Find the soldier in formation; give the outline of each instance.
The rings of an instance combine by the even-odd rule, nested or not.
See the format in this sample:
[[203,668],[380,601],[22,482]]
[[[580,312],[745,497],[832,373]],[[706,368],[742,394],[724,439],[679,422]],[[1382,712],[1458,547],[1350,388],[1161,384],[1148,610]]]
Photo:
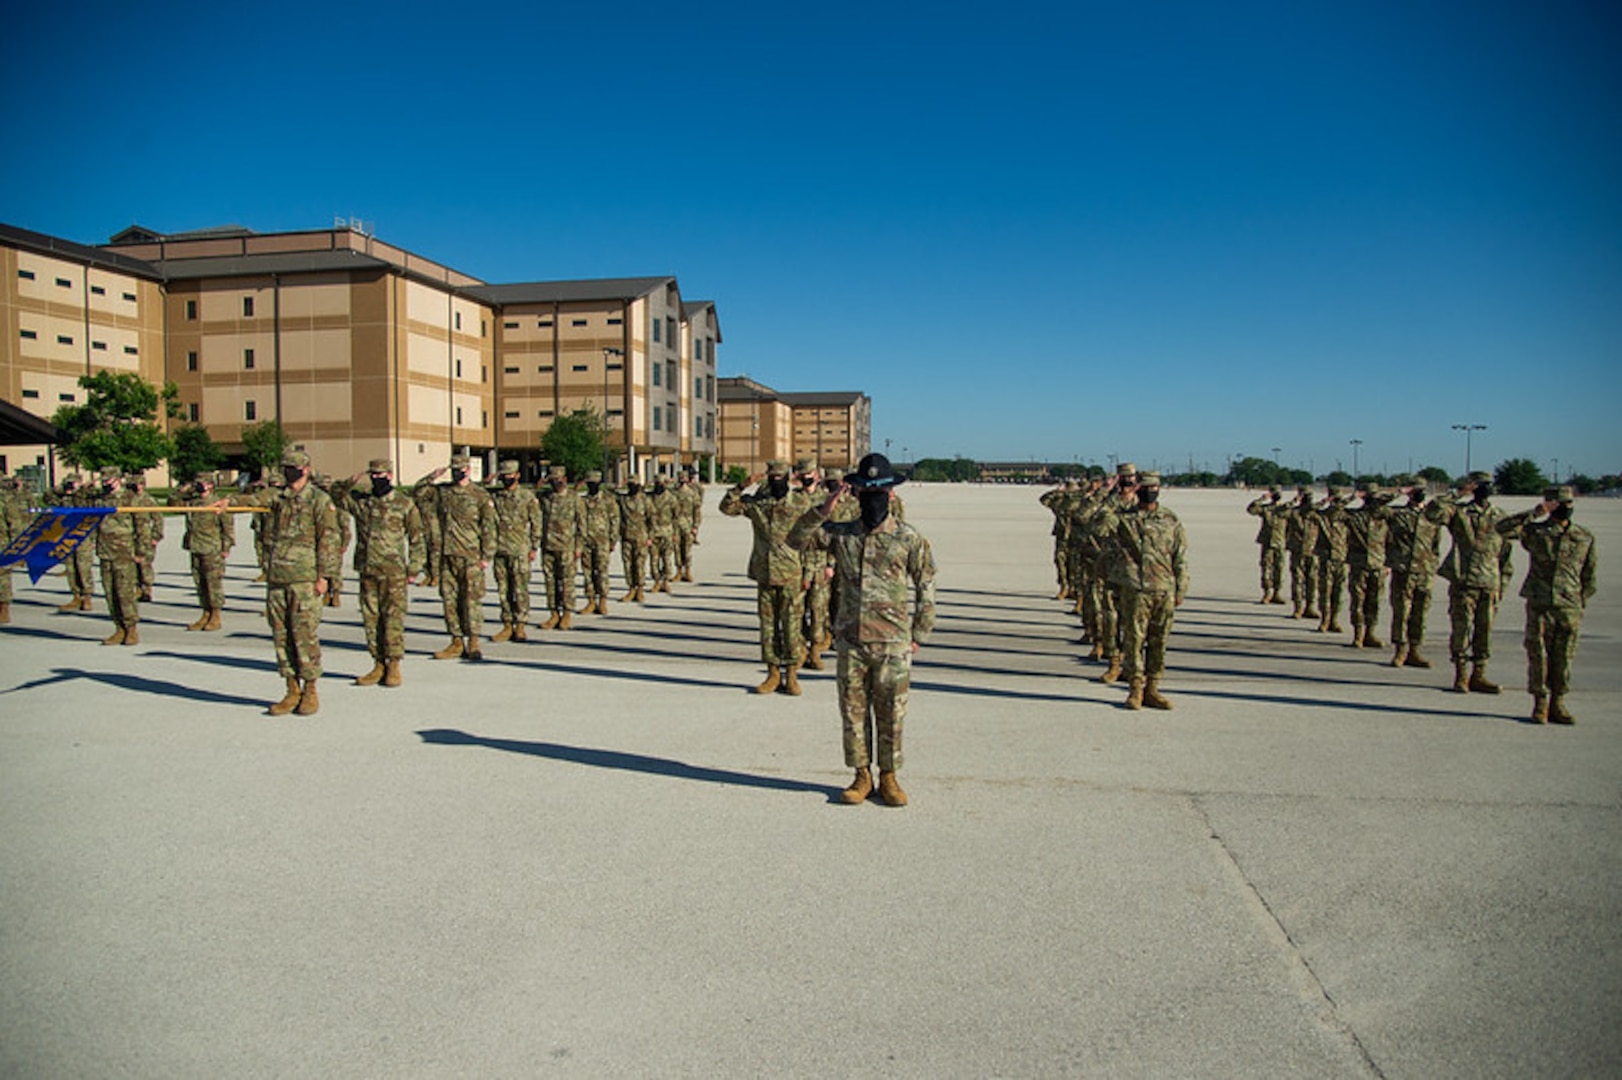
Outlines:
[[555,465],[548,470],[549,490],[543,502],[542,553],[550,615],[541,628],[569,630],[572,624],[574,579],[580,547],[586,532],[585,508],[578,493],[569,486],[565,466]]
[[[0,476],[0,551],[8,546],[25,532],[31,523],[30,500],[17,476]],[[11,566],[0,568],[0,625],[10,624],[11,620],[12,591]]]
[[1298,487],[1296,500],[1289,508],[1286,529],[1286,546],[1290,559],[1292,619],[1319,618],[1317,603],[1319,574],[1316,550],[1320,532],[1320,522],[1314,505],[1311,491],[1305,487]]
[[682,510],[676,534],[677,579],[683,582],[693,582],[693,550],[698,544],[698,536],[702,518],[704,491],[694,468],[690,466],[682,471],[676,493],[681,502]]
[[1166,648],[1176,609],[1184,602],[1188,588],[1187,543],[1184,528],[1175,514],[1159,504],[1161,480],[1158,472],[1137,473],[1134,489],[1135,503],[1123,510],[1105,511],[1116,557],[1111,561],[1120,588],[1124,662],[1120,668],[1130,687],[1124,707],[1135,710],[1145,706],[1169,711],[1173,704],[1159,692],[1159,683],[1164,674]]
[[[155,557],[157,549],[165,534],[162,514],[154,512],[140,515],[144,520],[138,534],[136,561],[140,601],[152,602],[155,579]],[[137,471],[126,474],[125,481],[131,496],[131,505],[146,508],[155,508],[159,506],[155,498],[148,494],[145,473]]]
[[1261,603],[1284,604],[1281,593],[1283,585],[1284,562],[1290,513],[1287,505],[1283,503],[1280,489],[1273,487],[1245,507],[1248,513],[1261,519],[1256,539],[1260,549],[1260,571]]
[[1122,591],[1125,574],[1120,564],[1121,554],[1115,535],[1118,516],[1137,504],[1137,466],[1127,462],[1118,464],[1116,475],[1104,483],[1099,498],[1084,520],[1084,526],[1090,533],[1097,552],[1094,562],[1094,573],[1098,582],[1098,656],[1106,665],[1106,670],[1097,680],[1104,684],[1114,684],[1122,678],[1124,657],[1124,626],[1122,619],[1125,603]]
[[[236,539],[234,515],[189,513],[185,515],[183,547],[188,552],[201,615],[185,628],[189,631],[213,631],[222,629],[222,616],[225,603],[224,579],[227,561]],[[196,476],[191,485],[179,493],[179,506],[202,507],[211,505],[216,499],[217,477],[210,472]]]
[[1461,486],[1460,497],[1441,496],[1430,504],[1428,516],[1451,536],[1452,544],[1437,573],[1449,582],[1450,652],[1454,668],[1454,692],[1500,693],[1500,687],[1488,679],[1488,663],[1491,653],[1491,629],[1497,604],[1511,577],[1510,547],[1496,528],[1503,515],[1490,503],[1493,492],[1491,475],[1476,471]]
[[[801,693],[796,673],[805,655],[801,624],[803,616],[802,566],[799,548],[788,544],[789,531],[808,507],[806,497],[791,490],[787,462],[776,460],[768,462],[766,477],[753,476],[729,489],[720,501],[721,514],[749,519],[754,534],[747,574],[756,584],[762,658],[768,675],[752,692],[765,695],[779,690],[792,696]],[[745,495],[744,487],[753,484],[756,489]]]
[[491,497],[496,517],[496,538],[492,566],[499,600],[502,628],[492,638],[493,642],[527,641],[527,621],[530,610],[530,576],[539,551],[542,532],[542,506],[534,492],[520,482],[520,462],[508,459],[500,464]]
[[1075,595],[1071,578],[1071,556],[1070,533],[1072,519],[1070,501],[1077,491],[1077,483],[1073,480],[1065,480],[1063,484],[1044,493],[1039,499],[1040,503],[1052,513],[1054,519],[1051,531],[1054,541],[1054,559],[1057,587],[1056,600],[1072,599]]
[[585,476],[586,491],[580,498],[585,525],[581,546],[581,560],[585,578],[586,605],[580,611],[607,615],[611,555],[620,537],[620,513],[618,500],[613,492],[603,486],[601,471],[591,470]]
[[653,582],[653,591],[669,593],[671,582],[676,573],[676,535],[685,511],[680,499],[665,485],[663,476],[656,476],[648,496],[650,507],[650,521],[649,576]]
[[632,475],[628,480],[626,490],[618,494],[622,563],[627,589],[621,602],[643,602],[645,598],[645,572],[653,527],[652,508],[647,495],[643,492],[640,479]]
[[[434,659],[466,659],[473,662],[482,661],[482,599],[486,585],[485,573],[494,557],[497,527],[494,504],[488,492],[471,480],[471,457],[462,453],[451,458],[450,483],[438,485],[435,500],[439,516],[441,552],[437,574],[447,630],[451,639],[447,646],[434,654]],[[441,468],[432,477],[444,474]]]
[[[76,547],[63,564],[70,595],[70,599],[58,608],[59,612],[93,611],[95,552],[90,543],[82,543]],[[52,493],[48,501],[50,505],[67,508],[93,505],[96,501],[95,494],[87,489],[80,474],[76,472],[68,475]]]
[[359,581],[359,604],[372,668],[356,679],[356,685],[395,687],[402,685],[400,666],[404,656],[404,621],[407,610],[408,588],[423,570],[425,556],[424,527],[415,498],[394,485],[393,462],[387,459],[372,459],[365,474],[357,474],[344,490],[342,508],[354,521],[355,567]]
[[[831,553],[815,550],[802,550],[802,588],[804,592],[804,623],[802,630],[806,648],[805,667],[812,670],[823,670],[822,656],[832,644],[831,621],[831,581],[834,571]],[[797,491],[810,503],[821,502],[830,492],[826,489],[821,490],[821,475],[814,460],[802,459],[797,466]]]
[[1348,589],[1348,604],[1353,636],[1350,646],[1357,647],[1381,648],[1385,645],[1377,636],[1380,600],[1386,571],[1386,549],[1392,494],[1377,488],[1366,488],[1359,491],[1359,504],[1346,512],[1347,536],[1346,561]]
[[1440,556],[1440,527],[1426,512],[1427,491],[1422,483],[1403,488],[1407,498],[1404,506],[1392,508],[1386,544],[1386,561],[1390,570],[1391,636],[1394,651],[1390,665],[1429,668],[1432,664],[1421,653],[1432,586]]
[[[95,533],[95,554],[100,563],[104,598],[114,625],[113,633],[102,641],[103,645],[139,645],[138,621],[141,589],[138,559],[147,542],[150,526],[145,520],[156,515],[115,513],[103,518]],[[136,497],[128,488],[125,476],[115,466],[101,469],[101,489],[93,504],[121,508],[134,506]]]
[[[877,789],[881,801],[892,808],[906,805],[909,799],[896,777],[903,763],[903,726],[907,708],[912,656],[931,634],[935,617],[934,584],[935,566],[929,542],[915,529],[890,514],[893,491],[902,481],[884,455],[870,454],[819,505],[802,510],[785,538],[790,549],[831,553],[836,565],[834,580],[841,597],[836,605],[837,674],[845,763],[854,770],[854,780],[840,795],[846,804],[862,804],[874,790],[871,768],[876,757],[880,773]],[[845,484],[856,490],[860,514],[848,521],[831,520]],[[768,494],[776,510],[801,501]],[[728,495],[736,504],[746,498],[735,487]]]
[[1536,723],[1572,724],[1575,720],[1563,700],[1571,688],[1571,671],[1586,602],[1596,592],[1597,558],[1593,534],[1571,520],[1576,497],[1572,486],[1555,486],[1545,489],[1542,500],[1534,509],[1499,520],[1495,530],[1506,540],[1517,540],[1529,555],[1529,568],[1520,594],[1525,601],[1524,645],[1527,658],[1528,690],[1533,700],[1531,719]]
[[1348,497],[1342,488],[1331,486],[1326,499],[1316,508],[1319,530],[1315,553],[1319,579],[1318,600],[1320,618],[1318,632],[1343,633],[1339,618],[1348,576],[1347,554],[1349,544],[1347,513]]

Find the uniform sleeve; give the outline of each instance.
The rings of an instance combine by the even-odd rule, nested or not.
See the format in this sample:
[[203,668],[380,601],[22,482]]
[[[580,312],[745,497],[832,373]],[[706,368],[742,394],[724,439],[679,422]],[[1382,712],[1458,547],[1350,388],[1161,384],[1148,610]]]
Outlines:
[[1173,566],[1175,578],[1174,600],[1180,604],[1186,597],[1189,584],[1189,577],[1187,563],[1187,550],[1186,531],[1179,520],[1174,534]]
[[317,576],[323,578],[332,578],[342,576],[342,551],[336,511],[330,499],[322,498],[314,506]]
[[404,522],[408,551],[408,575],[413,576],[422,573],[425,565],[425,530],[421,513],[413,501],[408,501]]
[[920,535],[917,542],[909,553],[908,572],[913,584],[914,594],[914,610],[911,631],[913,641],[921,645],[927,642],[933,630],[935,622],[935,565],[930,543]]
[[479,501],[478,526],[481,556],[481,561],[490,561],[494,556],[497,538],[497,519],[493,501],[487,494],[483,494]]
[[745,513],[741,487],[733,486],[724,494],[719,507],[720,513],[727,516],[740,516]]
[[1597,544],[1591,536],[1579,575],[1582,600],[1585,607],[1587,600],[1593,596],[1597,590]]
[[822,513],[819,507],[813,507],[797,518],[787,534],[786,543],[791,547],[802,550],[827,550],[830,545],[830,536],[822,526],[827,519]]

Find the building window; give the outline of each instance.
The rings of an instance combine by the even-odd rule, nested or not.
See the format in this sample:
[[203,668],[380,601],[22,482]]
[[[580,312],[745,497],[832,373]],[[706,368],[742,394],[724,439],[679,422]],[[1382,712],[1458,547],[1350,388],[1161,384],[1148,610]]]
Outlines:
[[547,409],[543,410],[539,410],[537,414],[538,418],[543,418],[552,417],[554,414],[553,410]]
[[537,328],[550,328],[554,325],[553,320],[549,319],[542,319],[537,321]]
[[481,365],[481,373],[480,380],[481,384],[488,382],[488,365]]
[[199,403],[188,403],[188,418],[190,422],[195,423],[199,422],[200,418],[200,408]]
[[520,374],[520,367],[516,366],[504,366],[504,374]]
[[123,352],[127,355],[138,355],[138,348],[135,346],[123,346]]
[[618,371],[623,370],[623,363],[619,362],[610,362],[607,366],[607,370],[612,371]]
[[130,302],[136,302],[137,298],[136,294],[128,292],[121,293],[123,300]]
[[462,408],[459,406],[455,408],[455,422],[457,426],[461,426],[463,422],[463,417]]
[[461,313],[458,311],[453,314],[454,329],[459,332],[462,328],[461,323]]
[[574,372],[585,372],[589,370],[588,364],[574,364],[571,369]]
[[703,418],[695,415],[694,420],[694,430],[693,434],[695,439],[703,439]]
[[243,298],[242,305],[242,313],[245,318],[254,317],[254,299],[251,295]]
[[663,365],[657,362],[652,365],[652,385],[655,387],[661,387],[662,369]]
[[702,399],[704,390],[704,384],[702,376],[694,376],[694,388],[693,395],[695,399]]
[[714,380],[713,376],[706,376],[706,392],[704,396],[706,401],[713,404],[715,400],[715,395]]
[[454,361],[454,372],[456,378],[461,378],[462,374],[462,363],[459,357]]
[[518,419],[521,415],[519,411],[507,411],[503,414],[505,419]]
[[32,270],[20,269],[18,271],[18,278],[24,280],[35,280],[36,275]]
[[677,370],[677,364],[673,361],[668,361],[668,375],[666,384],[672,392],[676,392],[678,383]]
[[55,283],[57,286],[71,289],[72,285],[72,280],[65,278],[56,278]]
[[487,323],[485,319],[481,318],[480,323],[480,335],[482,339],[487,336]]
[[653,427],[655,431],[663,431],[662,412],[662,408],[657,405],[653,407]]
[[505,321],[503,324],[504,329],[518,329],[520,325],[518,321]]
[[714,419],[713,414],[705,417],[706,434],[705,438],[714,439]]
[[489,425],[488,420],[488,411],[486,410],[481,411],[481,428],[488,428]]
[[188,351],[186,365],[188,372],[195,372],[198,370],[198,353],[195,351]]
[[244,415],[246,420],[253,421],[257,419],[257,412],[256,403],[253,399],[245,401]]
[[652,322],[652,338],[655,343],[661,342],[661,320],[655,318]]
[[92,341],[92,348],[94,350],[105,351],[107,347],[106,342]]
[[38,389],[24,389],[21,396],[25,399],[38,399],[40,395]]
[[672,346],[677,345],[677,336],[674,318],[666,318],[667,328],[667,342]]
[[588,326],[588,320],[583,318],[579,318],[571,320],[571,326],[579,328]]
[[76,397],[74,393],[59,393],[59,401],[64,402],[71,403],[75,401]]
[[243,365],[245,370],[253,370],[255,367],[255,350],[252,348],[243,349]]
[[21,338],[27,340],[33,340],[37,339],[37,332],[29,329],[21,329],[20,334]]
[[553,366],[549,364],[542,365],[538,365],[537,369],[538,373],[549,373],[553,371]]
[[91,295],[97,295],[104,296],[106,291],[104,287],[97,285],[91,285],[90,289]]
[[197,318],[197,301],[194,299],[189,299],[185,301],[185,319],[189,321],[195,321]]
[[71,346],[75,341],[70,335],[57,335],[57,342],[58,344]]
[[607,325],[614,326],[623,325],[623,318],[615,316],[617,317],[609,317],[606,321]]

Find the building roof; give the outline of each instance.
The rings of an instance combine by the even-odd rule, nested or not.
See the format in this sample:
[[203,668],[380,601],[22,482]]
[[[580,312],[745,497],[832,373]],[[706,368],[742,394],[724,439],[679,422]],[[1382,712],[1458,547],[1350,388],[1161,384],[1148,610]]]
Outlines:
[[718,402],[735,401],[749,401],[778,400],[779,396],[776,391],[746,377],[738,376],[717,378],[717,398]]
[[153,265],[142,260],[8,225],[0,224],[0,242],[22,249],[152,280],[160,280],[162,275]]
[[793,406],[826,406],[847,407],[866,398],[865,393],[858,391],[831,391],[829,392],[811,392],[781,393],[776,395],[783,401]]
[[[714,300],[696,300],[682,302],[682,313],[684,321],[690,321],[697,314],[707,309],[713,310],[715,306]],[[718,315],[714,320],[716,333],[716,342],[724,341],[721,331]]]
[[609,300],[631,301],[642,297],[675,281],[673,276],[594,279],[488,285],[469,287],[463,291],[497,306],[520,304]]
[[379,258],[348,250],[277,253],[161,260],[153,264],[166,280],[193,280],[201,278],[365,270],[388,270],[392,264]]
[[254,231],[243,226],[234,224],[167,234],[134,223],[109,238],[108,245],[138,243],[148,243],[160,241],[193,240],[220,238],[231,238],[257,235]]
[[0,402],[0,445],[15,446],[20,445],[59,444],[65,441],[65,433],[53,424],[1,399]]

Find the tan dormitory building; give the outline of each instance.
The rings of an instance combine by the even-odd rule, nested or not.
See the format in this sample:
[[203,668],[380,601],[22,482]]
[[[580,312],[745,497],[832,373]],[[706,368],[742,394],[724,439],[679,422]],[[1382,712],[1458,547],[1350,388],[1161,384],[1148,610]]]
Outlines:
[[[531,476],[540,463],[539,439],[553,418],[587,406],[606,415],[609,448],[619,457],[616,475],[665,473],[715,457],[718,320],[713,302],[683,302],[673,276],[493,285],[399,248],[352,227],[263,234],[236,226],[168,236],[134,225],[100,247],[87,247],[0,225],[6,264],[6,351],[0,355],[0,387],[6,399],[44,418],[77,391],[77,376],[103,369],[133,370],[155,384],[170,380],[180,389],[181,421],[203,425],[228,454],[240,454],[244,426],[277,418],[291,441],[306,446],[318,468],[339,477],[362,470],[371,457],[389,457],[407,482],[447,463],[453,450],[468,448],[487,472],[499,458],[517,457]],[[20,461],[48,460],[45,447],[25,448]],[[83,325],[107,329],[86,335]]]
[[779,392],[744,376],[720,379],[720,436],[717,441],[717,454],[723,468],[742,466],[750,475],[764,473],[766,462],[776,459],[792,462],[809,457],[827,474],[848,472],[871,448],[871,400],[863,392]]

